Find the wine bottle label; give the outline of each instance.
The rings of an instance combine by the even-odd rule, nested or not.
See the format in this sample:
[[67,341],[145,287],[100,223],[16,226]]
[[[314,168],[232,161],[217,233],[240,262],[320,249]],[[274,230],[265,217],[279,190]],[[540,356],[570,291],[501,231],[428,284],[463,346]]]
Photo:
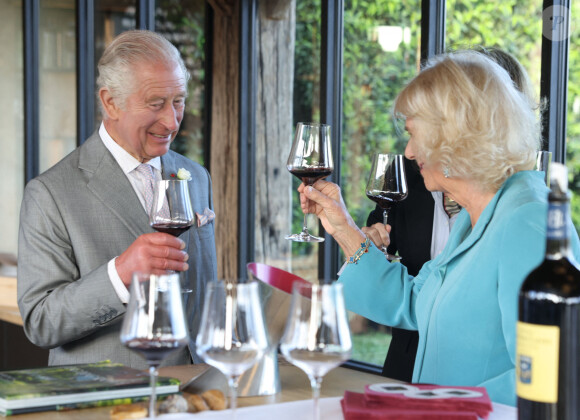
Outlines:
[[547,239],[554,240],[565,239],[568,235],[567,215],[568,211],[568,203],[556,203],[553,202],[549,203],[547,225]]
[[519,321],[517,327],[516,370],[516,392],[519,397],[532,401],[547,403],[556,403],[558,398],[559,335],[561,330],[556,326],[531,324]]

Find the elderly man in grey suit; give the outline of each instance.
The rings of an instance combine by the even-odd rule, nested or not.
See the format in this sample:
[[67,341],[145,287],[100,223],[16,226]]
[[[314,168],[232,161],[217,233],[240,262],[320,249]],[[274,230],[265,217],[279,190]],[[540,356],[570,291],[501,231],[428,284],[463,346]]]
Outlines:
[[[191,337],[188,348],[172,353],[164,363],[168,365],[183,364],[199,361],[194,344],[202,308],[205,284],[217,277],[214,222],[198,215],[212,213],[211,179],[206,169],[169,149],[182,121],[187,90],[188,73],[177,49],[160,35],[147,31],[128,31],[120,35],[108,46],[99,62],[98,92],[103,116],[102,125],[87,141],[57,164],[26,185],[21,211],[18,264],[18,301],[26,334],[32,343],[50,350],[49,365],[58,365],[109,360],[144,369],[148,365],[139,355],[123,347],[118,336],[129,296],[128,288],[134,271],[163,273],[169,270],[187,271],[189,287],[193,292],[187,296],[186,308]],[[149,171],[157,180],[168,178],[182,168],[190,172],[192,178],[189,184],[192,205],[199,222],[178,239],[167,233],[153,232],[145,208],[145,185],[149,181],[141,170]]]

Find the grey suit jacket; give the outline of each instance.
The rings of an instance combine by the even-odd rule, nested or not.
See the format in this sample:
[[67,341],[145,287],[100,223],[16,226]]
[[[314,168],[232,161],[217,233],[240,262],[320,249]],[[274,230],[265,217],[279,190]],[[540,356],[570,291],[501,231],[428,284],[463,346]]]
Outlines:
[[[125,306],[118,297],[107,275],[107,262],[121,254],[140,235],[153,231],[148,222],[148,217],[129,181],[96,132],[82,145],[53,167],[28,183],[25,189],[20,218],[18,261],[18,304],[23,319],[25,333],[33,344],[50,349],[49,364],[56,365],[110,360],[139,368],[146,368],[145,359],[121,345],[119,334]],[[194,226],[181,238],[188,242],[190,285],[193,291],[185,305],[191,334],[189,349],[174,353],[165,361],[166,365],[189,363],[190,357],[196,362],[201,361],[195,353],[194,343],[200,320],[205,284],[217,277],[214,226],[214,222],[200,227]],[[205,208],[213,209],[211,179],[205,168],[178,154],[171,151],[161,157],[164,179],[181,168],[185,168],[193,175],[189,184],[193,210],[201,214]]]

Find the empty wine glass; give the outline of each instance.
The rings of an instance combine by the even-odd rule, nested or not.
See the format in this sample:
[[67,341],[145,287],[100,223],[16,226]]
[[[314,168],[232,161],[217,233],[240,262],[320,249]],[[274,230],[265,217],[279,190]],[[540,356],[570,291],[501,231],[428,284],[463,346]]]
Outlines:
[[[383,223],[386,225],[388,221],[388,211],[393,204],[406,198],[408,193],[403,155],[395,154],[374,154],[371,170],[365,191],[368,198],[375,202],[383,211]],[[382,246],[381,249],[389,261],[400,260],[400,256],[389,254],[386,246]]]
[[[330,126],[325,124],[315,123],[298,123],[292,147],[287,162],[287,168],[289,172],[298,178],[306,185],[312,185],[318,180],[329,176],[332,172],[334,167],[331,146]],[[299,242],[323,242],[324,238],[313,236],[308,232],[306,214],[304,214],[302,231],[298,234],[286,235],[286,239]]]
[[[168,233],[176,237],[190,229],[194,222],[195,216],[191,206],[191,202],[187,180],[161,180],[156,183],[154,191],[153,204],[149,214],[149,222],[152,228],[160,232]],[[187,281],[187,272],[181,272],[180,276],[182,293],[191,293],[192,291]],[[186,247],[185,251],[187,252],[188,241],[186,241]]]
[[319,398],[322,380],[325,374],[349,359],[352,349],[352,341],[344,301],[342,284],[336,283],[319,285],[294,282],[290,310],[280,347],[281,352],[288,361],[303,370],[309,377],[312,389],[314,420],[320,419]]
[[149,417],[154,418],[155,414],[157,369],[163,360],[171,353],[187,345],[189,339],[189,335],[185,320],[180,289],[179,278],[178,274],[152,275],[141,273],[135,273],[132,279],[129,302],[122,326],[120,337],[122,343],[130,349],[140,353],[146,360],[149,366],[151,393],[149,411]]
[[269,342],[261,303],[259,297],[259,291],[257,282],[241,284],[221,281],[208,284],[206,292],[200,327],[196,340],[197,353],[205,362],[221,371],[227,378],[230,394],[230,406],[233,419],[236,415],[238,380],[243,373],[262,358],[269,348]]

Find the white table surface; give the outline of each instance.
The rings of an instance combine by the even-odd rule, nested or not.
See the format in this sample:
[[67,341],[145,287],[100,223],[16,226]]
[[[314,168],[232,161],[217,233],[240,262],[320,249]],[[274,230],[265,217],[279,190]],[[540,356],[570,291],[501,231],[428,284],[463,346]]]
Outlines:
[[[236,420],[299,420],[311,418],[312,406],[312,400],[297,401],[240,408],[237,409],[237,413]],[[231,410],[225,410],[223,411],[210,411],[193,414],[183,413],[162,415],[157,418],[164,420],[180,420],[231,419]],[[344,419],[340,403],[341,397],[335,397],[331,398],[322,398],[320,402],[321,420],[335,420]],[[489,417],[489,420],[517,420],[517,409],[506,405],[493,403],[493,410]]]

